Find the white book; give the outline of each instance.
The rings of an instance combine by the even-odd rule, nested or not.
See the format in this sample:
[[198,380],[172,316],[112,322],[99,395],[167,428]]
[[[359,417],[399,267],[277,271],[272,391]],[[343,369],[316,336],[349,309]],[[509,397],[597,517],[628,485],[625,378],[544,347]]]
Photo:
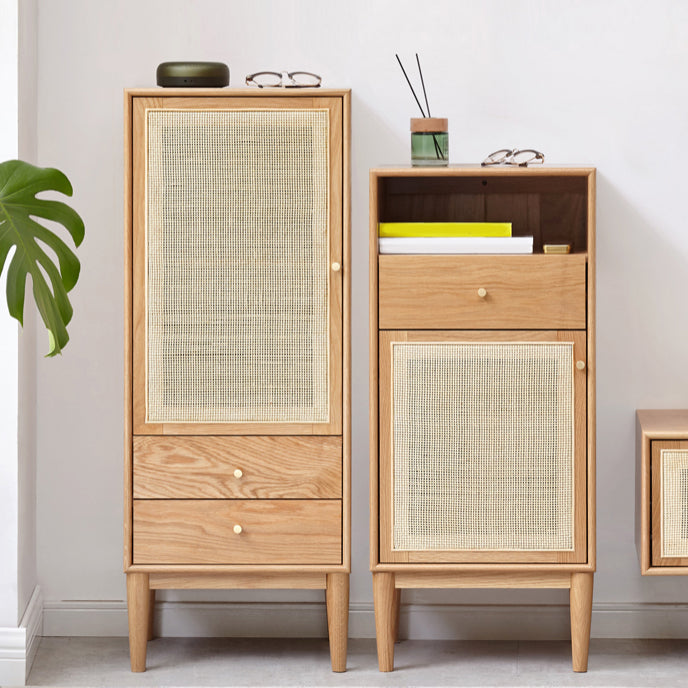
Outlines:
[[379,239],[379,254],[531,254],[533,250],[533,236],[519,236],[517,237],[384,237]]

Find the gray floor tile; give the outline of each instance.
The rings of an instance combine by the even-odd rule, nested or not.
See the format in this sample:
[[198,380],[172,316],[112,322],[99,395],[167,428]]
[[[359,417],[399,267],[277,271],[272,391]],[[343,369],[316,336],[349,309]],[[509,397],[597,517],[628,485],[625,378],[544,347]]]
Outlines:
[[158,638],[149,643],[147,672],[133,675],[129,670],[127,638],[65,638],[47,637],[42,639],[29,680],[29,686],[74,687],[134,687],[277,686],[382,686],[390,688],[401,686],[511,687],[542,686],[625,686],[629,687],[688,686],[688,640],[592,640],[588,674],[574,674],[571,669],[570,643],[565,642],[465,641],[401,641],[395,649],[395,672],[378,673],[374,639],[349,640],[348,672],[337,674],[330,671],[328,643],[323,639]]

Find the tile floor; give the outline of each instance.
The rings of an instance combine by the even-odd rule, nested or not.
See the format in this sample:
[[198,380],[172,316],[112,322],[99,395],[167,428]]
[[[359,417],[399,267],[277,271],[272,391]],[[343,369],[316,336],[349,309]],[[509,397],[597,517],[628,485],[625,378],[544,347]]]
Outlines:
[[330,672],[327,640],[321,639],[158,638],[149,643],[147,672],[133,675],[128,668],[127,638],[44,637],[41,642],[28,682],[29,686],[114,686],[228,686],[510,686],[626,686],[661,687],[688,686],[688,640],[592,640],[588,674],[574,674],[570,667],[570,646],[568,642],[462,641],[403,641],[396,646],[395,672],[383,674],[377,671],[374,639],[349,640],[348,672],[339,674]]

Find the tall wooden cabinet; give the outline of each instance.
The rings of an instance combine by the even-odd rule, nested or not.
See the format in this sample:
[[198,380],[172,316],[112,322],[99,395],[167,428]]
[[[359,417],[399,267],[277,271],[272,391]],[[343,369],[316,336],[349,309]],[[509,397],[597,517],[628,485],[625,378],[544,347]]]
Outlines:
[[150,89],[125,92],[125,266],[125,553],[132,671],[144,671],[156,589],[174,588],[323,588],[326,592],[332,668],[345,671],[350,560],[349,261],[349,92],[323,89]]
[[[570,588],[574,671],[587,670],[595,549],[594,239],[595,171],[589,168],[507,168],[454,167],[438,168],[378,168],[370,172],[370,265],[371,551],[379,664],[381,671],[392,671],[402,588]],[[533,255],[380,255],[378,247],[379,222],[511,222],[514,236],[534,236]],[[570,255],[544,254],[543,244],[570,244]]]

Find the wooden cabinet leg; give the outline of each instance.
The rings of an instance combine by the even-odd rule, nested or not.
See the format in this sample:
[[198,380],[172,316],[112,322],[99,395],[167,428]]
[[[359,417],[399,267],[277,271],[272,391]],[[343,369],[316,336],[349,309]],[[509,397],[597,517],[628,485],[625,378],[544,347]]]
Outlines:
[[150,603],[149,584],[149,575],[144,573],[128,573],[127,578],[128,615],[131,670],[135,672],[144,672],[146,667],[146,660],[147,642],[149,634]]
[[590,635],[593,591],[593,573],[573,573],[571,577],[570,601],[571,636],[572,640],[572,663],[574,672],[587,672]]
[[333,672],[342,672],[346,671],[348,632],[349,602],[349,574],[333,573],[335,574],[327,574],[326,585],[326,602],[331,663]]
[[393,639],[395,643],[399,643],[399,628],[400,618],[401,596],[401,589],[395,588],[394,592],[392,616],[393,625],[392,632]]
[[153,588],[149,592],[149,608],[148,627],[148,631],[147,638],[150,642],[154,637],[154,616],[156,596],[156,592]]
[[377,644],[379,670],[383,672],[393,671],[394,665],[394,604],[395,596],[394,573],[373,573],[373,587]]

